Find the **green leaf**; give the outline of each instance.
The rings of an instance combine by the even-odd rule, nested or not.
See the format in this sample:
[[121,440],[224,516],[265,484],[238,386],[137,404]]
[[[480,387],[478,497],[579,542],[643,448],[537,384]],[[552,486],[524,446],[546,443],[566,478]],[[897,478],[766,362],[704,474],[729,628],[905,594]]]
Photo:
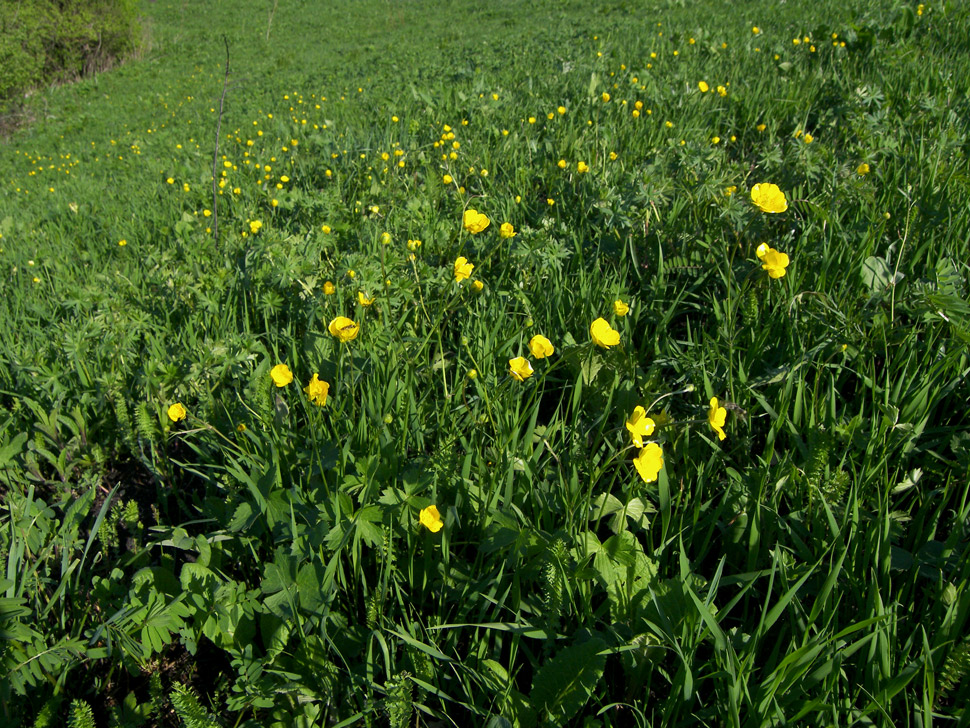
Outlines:
[[600,639],[595,638],[581,644],[571,646],[561,651],[549,662],[542,666],[534,678],[530,701],[533,707],[539,711],[544,711],[550,725],[562,726],[581,710],[602,677],[607,656],[601,653],[606,649],[606,643]]

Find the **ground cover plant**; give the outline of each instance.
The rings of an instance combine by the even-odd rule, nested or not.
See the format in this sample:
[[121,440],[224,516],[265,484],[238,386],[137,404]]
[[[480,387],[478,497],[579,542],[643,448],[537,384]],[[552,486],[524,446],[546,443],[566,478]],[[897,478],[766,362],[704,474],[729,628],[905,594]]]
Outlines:
[[4,725],[45,726],[692,726],[965,724],[970,683],[968,287],[968,10],[960,3],[606,2],[467,3],[157,2],[140,7],[149,44],[135,62],[37,98],[33,122],[0,145],[0,687]]

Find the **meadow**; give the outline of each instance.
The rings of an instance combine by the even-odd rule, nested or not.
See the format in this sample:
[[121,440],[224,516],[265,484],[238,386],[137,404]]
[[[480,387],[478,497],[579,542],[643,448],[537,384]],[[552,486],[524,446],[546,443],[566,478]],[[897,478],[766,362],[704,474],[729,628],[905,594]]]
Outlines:
[[970,10],[964,2],[721,0],[493,0],[487,3],[162,0],[141,3],[142,48],[123,66],[30,96],[24,126],[0,141],[0,716],[3,726],[254,728],[373,726],[893,726],[970,725],[970,302],[970,43]]

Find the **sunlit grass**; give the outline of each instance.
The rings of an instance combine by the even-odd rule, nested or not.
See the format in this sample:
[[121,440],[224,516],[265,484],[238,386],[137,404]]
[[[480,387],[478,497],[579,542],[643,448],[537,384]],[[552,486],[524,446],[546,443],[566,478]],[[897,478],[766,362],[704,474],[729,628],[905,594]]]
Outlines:
[[[37,99],[38,121],[0,146],[0,483],[3,489],[0,683],[6,720],[59,725],[84,701],[119,725],[433,725],[906,724],[966,716],[968,591],[968,214],[965,95],[967,10],[953,3],[696,4],[648,8],[541,2],[525,18],[516,3],[313,6],[215,5],[204,24],[164,0],[148,6],[154,45],[141,61]],[[226,33],[232,70],[213,186],[212,157]]]

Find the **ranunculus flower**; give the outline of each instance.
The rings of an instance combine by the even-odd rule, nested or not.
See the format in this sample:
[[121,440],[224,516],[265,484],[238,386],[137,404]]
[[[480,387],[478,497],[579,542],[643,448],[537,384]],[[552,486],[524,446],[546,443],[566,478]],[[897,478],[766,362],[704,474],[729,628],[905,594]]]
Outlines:
[[463,215],[463,226],[469,233],[476,234],[481,232],[489,226],[490,222],[489,218],[485,214],[480,213],[473,209],[467,209]]
[[349,318],[342,316],[338,316],[331,321],[328,327],[329,333],[344,343],[354,340],[357,336],[359,332],[359,325]]
[[518,381],[523,381],[532,376],[534,371],[530,362],[522,356],[509,360],[509,371],[511,376]]
[[703,93],[705,93],[709,91],[709,85],[704,81],[700,81],[698,85],[699,90]]
[[585,173],[589,171],[589,166],[583,161],[579,161],[577,164],[577,169],[578,173]]
[[173,422],[177,422],[186,418],[187,414],[185,407],[180,403],[174,403],[168,408],[167,412],[169,419]]
[[431,505],[421,510],[419,516],[420,523],[429,529],[432,533],[436,533],[442,529],[443,523],[439,511],[435,505]]
[[870,166],[866,163],[861,163],[856,170],[858,175],[863,176],[870,172]]
[[654,420],[646,416],[645,409],[641,406],[637,406],[632,414],[625,424],[626,428],[630,433],[633,444],[640,448],[644,448],[643,441],[643,437],[648,437],[653,434],[655,428],[655,424]]
[[541,335],[536,335],[528,342],[528,346],[533,356],[538,359],[545,358],[552,355],[555,350],[553,345],[549,339]]
[[768,272],[770,278],[775,279],[783,277],[786,273],[786,269],[790,262],[787,254],[778,251],[772,248],[765,243],[761,243],[756,250],[757,257],[762,261],[762,268]]
[[323,291],[325,295],[333,295],[335,292],[335,288],[334,284],[330,281],[326,281],[323,285]]
[[604,348],[608,348],[620,344],[620,334],[612,328],[606,320],[602,318],[598,318],[591,324],[590,331],[591,336],[595,344]]
[[645,446],[634,460],[634,465],[642,479],[647,483],[656,481],[659,473],[663,466],[663,451],[659,444],[651,442]]
[[328,382],[320,380],[317,373],[314,373],[313,377],[303,391],[307,394],[311,402],[319,406],[324,406],[326,403],[330,386]]
[[719,405],[717,397],[712,397],[709,404],[708,421],[712,429],[717,433],[719,440],[723,441],[727,437],[723,427],[726,421],[726,408],[717,406]]
[[375,300],[375,297],[368,298],[362,291],[358,291],[357,298],[359,303],[363,306],[369,306],[373,304]]
[[628,304],[619,299],[618,299],[613,302],[614,311],[616,315],[621,317],[626,316],[629,312],[630,308]]
[[469,263],[465,257],[458,257],[454,264],[454,272],[455,280],[459,282],[470,277],[474,268],[473,264]]
[[293,375],[287,365],[281,363],[273,367],[270,372],[270,375],[275,385],[281,388],[293,381]]
[[517,235],[512,224],[508,222],[504,222],[500,227],[500,237],[506,239],[511,238]]
[[784,192],[779,189],[777,185],[766,183],[762,183],[754,185],[751,191],[751,199],[763,212],[772,213],[777,213],[784,212],[788,207],[786,198]]

